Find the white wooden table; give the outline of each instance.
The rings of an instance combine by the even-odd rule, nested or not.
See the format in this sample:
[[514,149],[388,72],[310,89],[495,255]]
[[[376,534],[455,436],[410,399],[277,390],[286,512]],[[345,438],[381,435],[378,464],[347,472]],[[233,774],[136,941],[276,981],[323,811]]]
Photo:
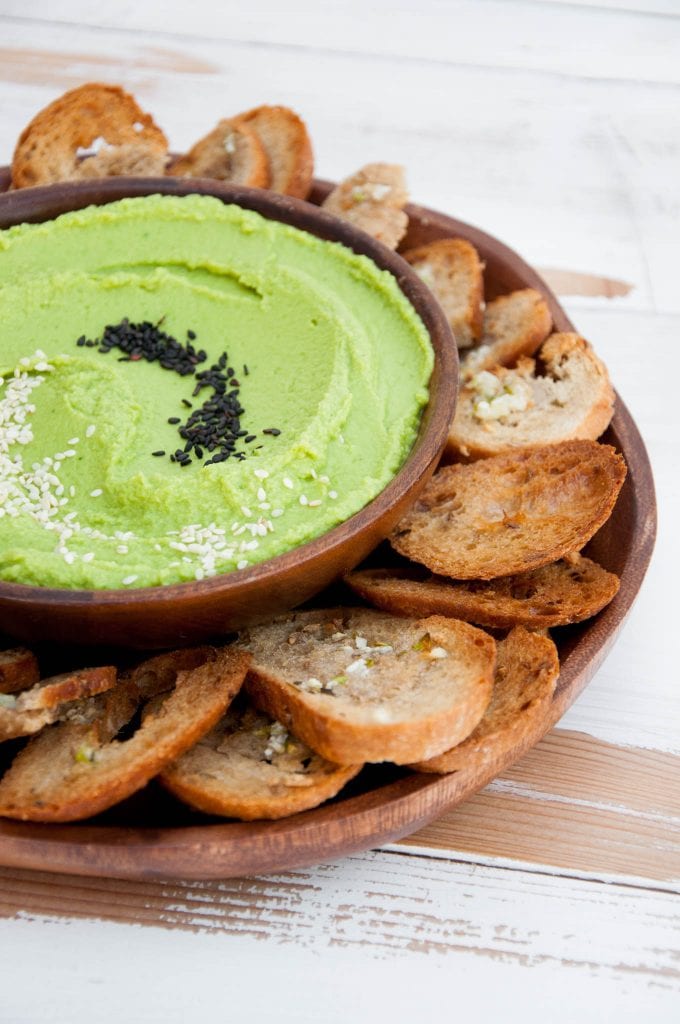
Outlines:
[[264,878],[208,883],[119,882],[0,870],[0,1018],[3,1022],[234,1021],[426,1021],[451,1017],[530,1022],[680,1020],[680,677],[675,642],[678,635],[679,438],[680,0],[611,0],[372,3],[251,3],[0,0],[0,140],[6,160],[23,125],[61,91],[92,79],[121,83],[154,115],[180,150],[225,116],[264,102],[289,104],[306,118],[314,141],[319,176],[337,179],[373,158],[405,164],[414,200],[481,226],[519,250],[556,288],[573,320],[605,360],[648,445],[656,477],[661,522],[656,553],[639,600],[611,656],[558,728],[520,763],[469,802],[402,843],[330,864]]

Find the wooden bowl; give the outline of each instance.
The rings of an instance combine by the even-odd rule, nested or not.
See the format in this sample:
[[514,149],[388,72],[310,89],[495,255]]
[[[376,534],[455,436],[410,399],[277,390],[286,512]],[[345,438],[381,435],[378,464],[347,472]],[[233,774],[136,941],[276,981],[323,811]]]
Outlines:
[[392,273],[428,329],[435,354],[430,393],[415,444],[400,471],[372,502],[331,531],[286,553],[246,569],[200,581],[131,590],[69,590],[0,582],[0,630],[22,640],[153,648],[184,645],[222,636],[257,619],[290,609],[306,601],[359,562],[390,532],[432,474],[444,445],[455,406],[457,378],[457,350],[447,321],[428,290],[405,261],[363,232],[308,203],[262,190],[232,187],[214,181],[165,178],[153,179],[115,178],[21,190],[0,196],[0,229],[24,222],[42,222],[69,211],[95,204],[101,205],[126,197],[162,193],[174,195],[193,193],[209,194],[332,241],[341,242]]
[[[622,578],[616,599],[599,615],[583,624],[552,631],[560,653],[561,673],[549,715],[518,745],[482,771],[470,769],[443,776],[418,774],[389,766],[369,766],[336,798],[322,807],[276,822],[229,823],[189,811],[153,785],[90,823],[67,825],[45,825],[0,821],[0,865],[85,875],[130,878],[223,878],[284,870],[334,858],[401,838],[466,799],[522,756],[553,726],[591,679],[615,641],[643,581],[655,542],[656,510],[652,474],[643,442],[624,404],[618,399],[615,417],[604,439],[624,454],[629,473],[612,516],[589,545],[590,554]],[[546,285],[516,253],[478,229],[423,207],[411,206],[407,247],[450,236],[466,237],[476,245],[486,264],[487,297],[530,285],[541,291],[550,304],[556,329],[573,330],[572,324]],[[319,202],[330,186],[319,181],[311,199]]]

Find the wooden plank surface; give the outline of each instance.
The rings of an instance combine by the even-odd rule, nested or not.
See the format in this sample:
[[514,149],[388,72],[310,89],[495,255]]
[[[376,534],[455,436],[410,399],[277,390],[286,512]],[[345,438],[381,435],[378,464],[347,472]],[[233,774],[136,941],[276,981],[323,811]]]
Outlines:
[[680,9],[673,0],[603,0],[425,3],[419,6],[297,3],[295,13],[275,5],[149,4],[2,0],[0,4],[0,144],[7,160],[21,128],[37,110],[65,89],[93,79],[122,83],[154,114],[176,148],[184,148],[222,116],[266,102],[287,102],[306,116],[314,141],[319,175],[335,178],[374,158],[405,163],[414,199],[484,227],[516,248],[556,286],[572,319],[602,354],[651,451],[661,514],[657,552],[641,595],[615,649],[577,703],[541,745],[469,803],[389,849],[278,876],[211,883],[116,882],[0,870],[0,943],[3,949],[3,1021],[107,1021],[133,1013],[139,1021],[211,1019],[227,1011],[249,1020],[339,1021],[432,1019],[450,1005],[480,1020],[542,1021],[677,1021],[680,1010],[678,921],[680,698],[674,640],[680,509],[677,381],[680,375],[677,212]]

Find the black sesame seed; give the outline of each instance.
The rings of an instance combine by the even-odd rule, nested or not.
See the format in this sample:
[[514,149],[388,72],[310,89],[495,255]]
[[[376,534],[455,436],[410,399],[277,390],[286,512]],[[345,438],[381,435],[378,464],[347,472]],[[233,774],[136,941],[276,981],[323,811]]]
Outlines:
[[250,434],[245,437],[245,443],[250,443],[254,440],[256,439],[256,435]]
[[174,425],[180,423],[181,421],[179,417],[170,417],[167,422]]
[[276,437],[281,434],[281,430],[277,428],[265,428],[261,433],[269,435]]
[[195,340],[196,336],[196,333],[192,330],[188,330],[187,333],[187,337],[191,340]]
[[167,453],[163,450],[158,450],[151,453],[153,456],[158,457],[164,456]]
[[185,407],[189,408],[193,407],[192,403],[188,400],[186,399],[182,399],[182,403]]

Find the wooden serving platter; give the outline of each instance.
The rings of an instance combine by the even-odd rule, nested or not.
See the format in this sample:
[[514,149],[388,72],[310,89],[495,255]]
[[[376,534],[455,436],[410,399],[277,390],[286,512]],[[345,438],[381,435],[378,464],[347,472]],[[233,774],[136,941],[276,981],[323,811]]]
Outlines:
[[[622,401],[618,398],[615,417],[603,440],[615,446],[625,457],[629,472],[612,517],[591,542],[587,551],[599,562],[622,578],[618,596],[601,614],[583,624],[552,631],[560,653],[561,673],[548,719],[521,743],[483,771],[469,769],[446,776],[424,775],[389,766],[368,766],[336,799],[319,808],[276,822],[235,823],[200,815],[179,804],[154,785],[90,822],[67,825],[39,825],[0,820],[0,865],[83,875],[129,878],[222,878],[277,871],[330,859],[399,839],[471,796],[518,759],[556,723],[594,675],[614,643],[639,590],[653,550],[656,527],[656,506],[651,468],[642,438]],[[470,239],[486,264],[486,299],[523,287],[535,287],[547,297],[557,330],[575,330],[558,301],[537,274],[519,256],[496,239],[471,226],[424,207],[409,206],[410,225],[404,249],[452,235]],[[331,185],[317,181],[311,200],[319,203]],[[0,170],[0,191],[7,187],[8,177]]]

